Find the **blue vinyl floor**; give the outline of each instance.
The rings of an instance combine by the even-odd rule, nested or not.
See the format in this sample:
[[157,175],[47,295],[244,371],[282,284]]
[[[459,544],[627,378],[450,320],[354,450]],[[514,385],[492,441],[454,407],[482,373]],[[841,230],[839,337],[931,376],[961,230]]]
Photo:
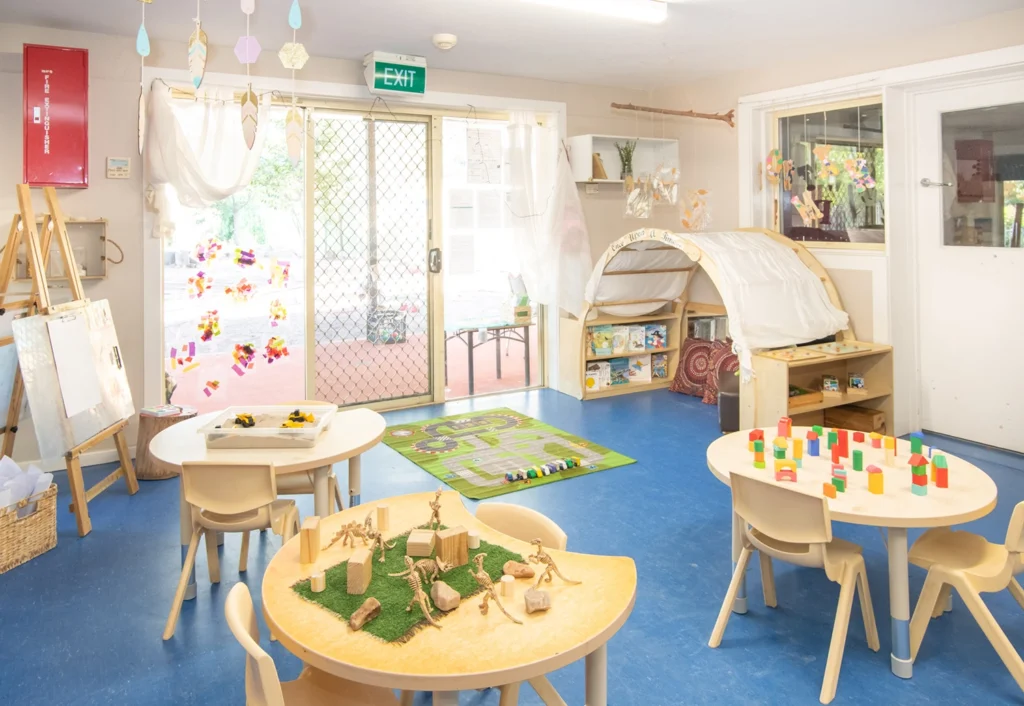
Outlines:
[[[748,580],[751,611],[732,618],[721,647],[714,651],[706,645],[730,576],[730,502],[728,489],[712,477],[705,465],[705,447],[718,435],[716,408],[664,391],[582,403],[546,389],[388,414],[391,423],[504,405],[638,459],[637,464],[502,497],[552,516],[568,533],[570,550],[633,556],[640,572],[638,596],[632,616],[609,645],[609,702],[612,706],[691,704],[817,704],[839,589],[819,571],[776,564],[779,609],[764,608],[756,569]],[[178,480],[144,482],[134,498],[119,483],[91,504],[94,531],[85,539],[77,538],[64,475],[60,473],[59,540],[56,549],[0,577],[0,704],[244,704],[243,654],[223,620],[223,600],[235,581],[246,581],[258,602],[261,574],[280,541],[268,533],[253,541],[247,574],[235,571],[240,538],[228,535],[223,552],[221,585],[210,587],[204,551],[197,558],[198,599],[185,604],[174,639],[164,643],[161,634],[179,570]],[[859,609],[855,603],[835,704],[969,704],[1024,703],[1023,696],[962,603],[931,626],[911,680],[903,681],[890,674],[886,553],[877,530],[836,523],[834,534],[863,545],[882,644],[878,654],[867,649]],[[1000,492],[997,510],[968,527],[998,542],[1003,539],[1014,504],[1024,498],[1024,459],[943,439],[936,444],[973,461],[994,477]],[[436,488],[437,481],[383,445],[364,455],[362,501]],[[1024,648],[1024,613],[1007,593],[987,596],[987,602],[1012,641]],[[577,663],[552,675],[551,681],[571,706],[584,704],[583,664]],[[270,643],[263,628],[263,644],[276,661],[282,680],[296,677],[301,663],[277,643]],[[462,694],[461,704],[497,706],[497,691]],[[911,601],[915,604],[925,572],[911,567]],[[311,496],[298,499],[302,516],[313,513]],[[539,704],[538,696],[526,686],[520,703]],[[94,482],[110,469],[87,468],[87,481]]]

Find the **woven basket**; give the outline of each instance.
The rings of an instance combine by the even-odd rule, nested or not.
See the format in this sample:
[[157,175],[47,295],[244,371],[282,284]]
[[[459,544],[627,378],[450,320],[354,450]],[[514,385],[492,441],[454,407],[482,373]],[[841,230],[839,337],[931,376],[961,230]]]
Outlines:
[[16,507],[22,508],[33,502],[38,502],[35,512],[19,520],[15,506],[0,510],[0,575],[54,548],[57,542],[56,523],[56,509],[57,485],[51,484],[47,490],[19,502]]

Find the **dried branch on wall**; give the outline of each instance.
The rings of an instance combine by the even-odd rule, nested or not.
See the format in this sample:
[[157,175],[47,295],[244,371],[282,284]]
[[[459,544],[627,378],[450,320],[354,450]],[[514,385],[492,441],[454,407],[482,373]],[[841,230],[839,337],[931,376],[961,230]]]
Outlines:
[[700,119],[715,120],[726,122],[731,127],[735,127],[734,119],[735,115],[735,110],[730,110],[725,114],[717,113],[703,113],[692,111],[683,111],[644,106],[638,106],[630,104],[611,103],[613,109],[627,110],[683,117],[687,117]]

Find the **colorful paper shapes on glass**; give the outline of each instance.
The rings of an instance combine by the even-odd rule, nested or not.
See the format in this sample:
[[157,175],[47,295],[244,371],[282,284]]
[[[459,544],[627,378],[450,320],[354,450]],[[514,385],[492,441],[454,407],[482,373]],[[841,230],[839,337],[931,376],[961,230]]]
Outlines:
[[217,310],[211,310],[202,315],[201,320],[197,328],[201,334],[200,338],[204,342],[208,342],[213,338],[220,335],[221,331],[219,318],[219,314]]
[[201,298],[206,291],[213,283],[213,278],[207,275],[204,271],[200,270],[197,274],[188,279],[188,288],[189,298]]
[[287,320],[287,309],[278,298],[270,303],[270,325],[273,327],[277,327],[281,321]]
[[262,48],[258,40],[252,36],[243,36],[238,39],[234,48],[234,52],[240,63],[245,64],[255,64],[261,54]]
[[773,149],[768,154],[765,161],[765,172],[767,181],[772,185],[778,185],[783,167],[783,161],[780,149]]
[[270,338],[265,346],[264,359],[265,357],[269,365],[276,360],[289,355],[284,339],[275,336]]
[[151,52],[151,46],[149,36],[144,24],[140,24],[140,26],[137,34],[136,45],[137,53],[142,57],[148,57]]
[[233,352],[234,363],[231,369],[239,376],[243,376],[245,371],[253,368],[256,360],[256,345],[251,342],[240,344],[235,344]]
[[834,184],[840,172],[839,166],[835,164],[831,161],[832,146],[828,145],[820,145],[814,148],[813,153],[820,163],[820,167],[817,176],[823,182],[829,184]]
[[216,258],[218,251],[223,250],[223,245],[213,237],[206,241],[198,243],[193,253],[196,260],[200,262],[210,262]]
[[782,165],[781,173],[783,182],[783,189],[789,192],[792,188],[792,177],[794,173],[794,164],[793,160],[785,160]]
[[196,353],[196,345],[194,341],[183,344],[180,348],[173,346],[170,348],[169,357],[170,366],[172,370],[180,366],[184,367],[186,372],[199,365],[197,363],[193,364]]
[[207,397],[211,397],[214,391],[216,391],[220,386],[220,381],[216,380],[208,380],[205,384],[203,391]]
[[291,107],[286,115],[285,122],[285,131],[288,154],[293,167],[298,165],[301,159],[303,151],[304,133],[303,111],[295,107]]
[[258,107],[259,103],[256,95],[252,90],[251,84],[249,84],[246,93],[242,95],[241,110],[241,119],[243,134],[247,147],[251,150],[255,142],[258,120]]
[[867,160],[863,158],[858,158],[854,159],[846,159],[844,165],[853,183],[855,189],[857,193],[863,193],[869,189],[874,189],[876,185],[874,178],[870,175]]
[[285,287],[290,277],[290,261],[275,259],[271,265],[270,277],[268,283],[277,288],[281,288]]
[[293,0],[288,17],[289,26],[294,30],[300,29],[302,24],[302,12],[298,0]]
[[681,224],[686,231],[694,232],[705,231],[710,227],[711,219],[709,203],[710,191],[706,189],[688,190],[681,214]]
[[233,286],[229,286],[224,289],[225,293],[238,303],[244,303],[250,300],[255,293],[254,286],[243,277]]
[[279,58],[285,69],[298,70],[302,69],[309,60],[309,56],[303,44],[296,42],[289,42],[284,44],[279,52]]
[[247,267],[255,265],[256,261],[255,253],[253,249],[243,250],[240,248],[235,248],[233,262],[240,267]]
[[195,89],[199,89],[204,77],[208,51],[208,37],[197,20],[195,29],[190,37],[188,45],[188,63],[189,71],[192,83]]

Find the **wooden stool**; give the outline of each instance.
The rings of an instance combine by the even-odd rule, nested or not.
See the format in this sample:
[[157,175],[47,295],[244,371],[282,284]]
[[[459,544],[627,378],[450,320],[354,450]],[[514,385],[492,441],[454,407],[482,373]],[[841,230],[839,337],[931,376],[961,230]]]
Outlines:
[[139,429],[136,447],[136,457],[135,461],[136,477],[143,480],[161,480],[177,476],[178,472],[154,463],[149,453],[149,445],[152,439],[163,430],[183,421],[195,417],[198,412],[191,408],[178,414],[159,417],[155,416],[140,415],[139,422]]

